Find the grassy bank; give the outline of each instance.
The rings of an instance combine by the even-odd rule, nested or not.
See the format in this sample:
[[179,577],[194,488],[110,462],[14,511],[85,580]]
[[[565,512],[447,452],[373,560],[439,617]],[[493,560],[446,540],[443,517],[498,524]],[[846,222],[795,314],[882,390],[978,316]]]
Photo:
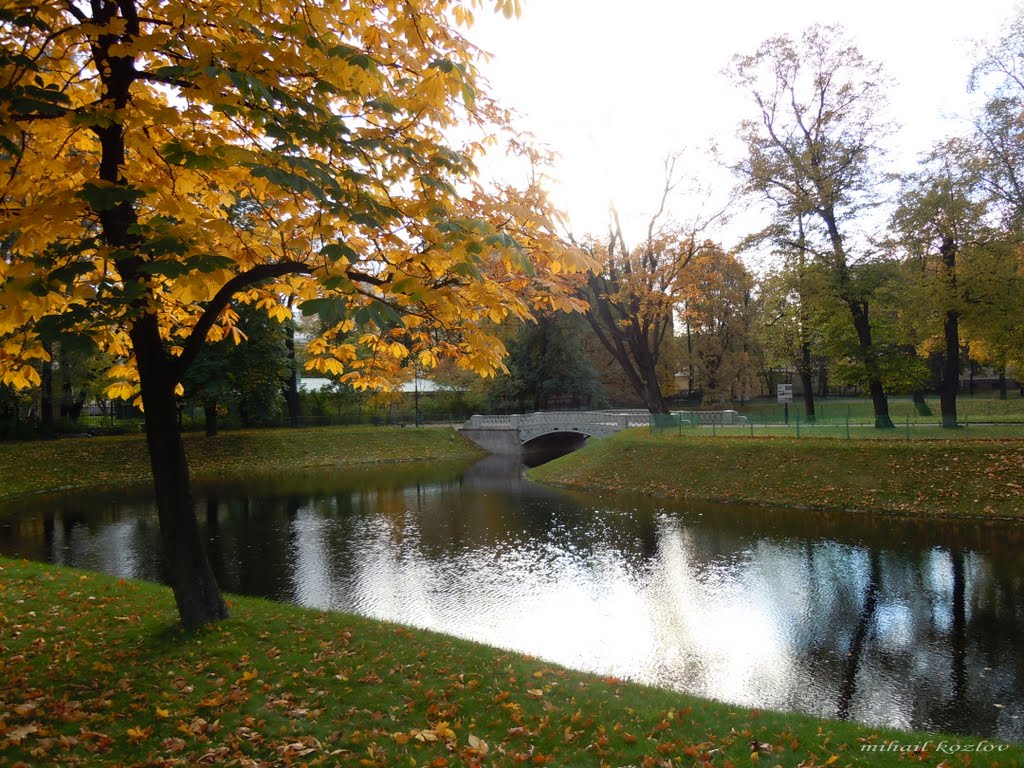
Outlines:
[[[509,652],[347,615],[324,613],[252,599],[232,598],[232,619],[195,635],[176,630],[172,597],[164,587],[62,568],[0,559],[0,765],[179,766],[202,764],[257,766],[300,764],[387,766],[531,765],[642,766],[853,766],[1017,766],[1024,757],[1021,745],[992,742],[988,752],[952,755],[938,745],[978,745],[982,739],[893,732],[789,714],[748,710],[566,670]],[[892,743],[929,746],[917,755],[883,749]]]
[[[961,424],[975,422],[999,422],[1024,423],[1024,399],[1016,389],[1011,389],[1007,400],[1002,400],[992,393],[971,396],[960,394],[957,403],[958,419]],[[816,416],[819,423],[840,424],[848,420],[853,424],[863,423],[872,424],[874,420],[874,406],[870,398],[833,397],[829,398],[815,398]],[[890,417],[899,425],[905,421],[936,424],[940,421],[941,408],[938,396],[927,396],[925,401],[931,412],[930,416],[921,415],[910,396],[890,396],[888,400]],[[756,423],[782,423],[785,408],[772,400],[758,400],[739,405],[730,405]],[[796,397],[789,407],[790,418],[806,423],[806,415],[802,398]]]
[[1024,518],[1024,440],[918,441],[835,440],[810,438],[702,436],[698,433],[653,435],[644,430],[630,430],[593,443],[586,448],[531,471],[531,477],[548,484],[594,491],[634,493],[663,497],[821,508],[869,510],[927,515]]
[[[194,480],[215,480],[361,464],[413,461],[466,460],[482,455],[479,449],[448,428],[329,427],[296,430],[278,429],[227,432],[212,438],[197,434],[186,434],[185,445]],[[83,488],[118,488],[152,482],[143,435],[9,443],[0,443],[0,501],[35,493],[60,492]]]

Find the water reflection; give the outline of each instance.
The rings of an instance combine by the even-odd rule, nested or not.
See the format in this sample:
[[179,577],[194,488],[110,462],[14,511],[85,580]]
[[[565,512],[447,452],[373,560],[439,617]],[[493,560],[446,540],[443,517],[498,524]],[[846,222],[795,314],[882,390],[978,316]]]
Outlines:
[[[647,500],[564,495],[521,481],[520,465],[492,457],[473,467],[411,468],[333,478],[321,475],[201,489],[197,496],[214,568],[225,589],[424,626],[519,650],[567,665],[684,690],[745,705],[787,709],[900,726],[949,730],[1017,740],[1024,739],[1019,713],[1024,695],[1024,615],[1024,536],[1020,525],[947,523],[729,507],[657,507]],[[145,497],[107,497],[66,499],[10,512],[0,530],[0,552],[142,578],[160,578],[156,516]]]

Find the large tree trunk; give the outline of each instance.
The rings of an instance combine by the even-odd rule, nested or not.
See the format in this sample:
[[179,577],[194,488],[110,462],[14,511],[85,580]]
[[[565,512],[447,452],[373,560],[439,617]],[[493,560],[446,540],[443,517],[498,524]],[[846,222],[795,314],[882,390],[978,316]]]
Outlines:
[[[959,318],[959,311],[955,309],[947,309],[944,319],[944,354],[942,364],[942,376],[940,386],[940,403],[942,428],[957,428],[957,396],[959,388],[960,365]],[[956,242],[951,236],[945,236],[939,249],[950,289],[955,292],[957,279],[955,270],[957,251]]]
[[146,436],[151,463],[164,557],[182,624],[190,629],[227,618],[228,612],[208,560],[195,513],[188,466],[178,423],[172,368],[163,350],[155,316],[146,315],[136,321],[130,332],[136,356],[144,405]]
[[959,387],[960,363],[960,349],[958,327],[958,311],[950,310],[946,312],[944,323],[944,355],[942,365],[942,378],[940,386],[940,403],[942,428],[957,428],[957,398]]
[[44,343],[44,348],[50,357],[42,363],[40,374],[41,381],[40,396],[40,436],[44,438],[51,438],[54,434],[54,405],[53,382],[53,349],[50,344]]
[[86,394],[85,389],[80,387],[77,393],[75,392],[71,372],[72,367],[69,353],[64,343],[59,346],[60,354],[61,383],[60,412],[61,418],[74,422],[78,421],[85,404]]
[[218,433],[218,419],[217,408],[218,406],[216,402],[203,402],[205,434],[209,437],[215,437]]
[[695,367],[693,363],[693,342],[690,321],[688,317],[685,321],[687,357],[687,394],[691,395],[693,391],[693,386],[695,371]]
[[[139,253],[138,212],[128,197],[112,205],[94,206],[105,244],[126,255],[116,262],[122,281],[139,285],[143,294],[131,307],[138,314],[129,331],[136,360],[145,414],[145,425],[164,556],[182,624],[189,629],[227,618],[227,610],[207,558],[193,506],[188,467],[178,421],[175,392],[179,374],[163,347],[156,314],[147,305],[148,276],[142,269],[143,256]],[[98,36],[91,55],[100,64],[98,76],[104,109],[127,110],[137,73],[134,55],[122,52],[113,57],[109,51],[119,38],[111,33]],[[103,182],[120,187],[129,186],[123,172],[128,158],[122,120],[113,120],[101,127],[94,127],[102,151],[97,174]],[[132,12],[125,17],[127,34],[135,38],[141,33],[133,2],[122,4]],[[192,331],[201,343],[206,332]],[[92,4],[98,18],[101,3]]]
[[816,414],[813,385],[811,356],[809,343],[805,341],[801,343],[801,356],[798,371],[803,392],[802,392],[805,408],[805,420],[812,423],[816,421]]
[[895,428],[889,414],[887,397],[882,382],[877,355],[873,346],[868,304],[867,300],[858,298],[852,290],[851,277],[843,241],[839,231],[834,211],[830,209],[819,213],[828,230],[836,265],[837,294],[849,309],[858,340],[860,356],[865,369],[874,411],[876,428]]
[[301,405],[298,383],[299,377],[295,346],[295,323],[290,320],[286,323],[285,344],[287,354],[289,375],[288,379],[284,384],[283,390],[290,426],[295,427],[300,427],[302,422]]
[[[586,316],[600,342],[622,369],[630,386],[651,413],[667,413],[668,409],[663,396],[658,378],[657,364],[658,360],[656,353],[648,349],[646,344],[640,342],[634,337],[627,346],[622,337],[606,331],[592,310]],[[608,314],[607,307],[603,304],[598,304],[598,311]],[[609,327],[614,327],[614,323],[608,322]],[[592,305],[597,302],[592,300]]]
[[805,310],[804,281],[806,270],[807,245],[806,240],[803,215],[799,215],[797,219],[798,231],[798,295],[799,299],[797,320],[799,329],[800,343],[800,354],[797,369],[801,381],[802,391],[805,408],[805,418],[807,422],[816,422],[816,416],[812,372],[811,345],[808,330],[808,322]]
[[895,428],[890,417],[887,398],[881,378],[877,356],[873,347],[870,322],[867,309],[864,304],[852,301],[848,303],[859,342],[860,352],[866,371],[870,395],[872,400],[875,419],[875,427],[880,429]]
[[930,407],[926,401],[924,391],[921,389],[915,389],[912,393],[912,401],[915,407],[916,413],[920,416],[929,417],[933,415]]
[[651,413],[656,414],[663,414],[669,412],[659,385],[656,372],[651,370],[646,380],[643,395],[646,406]]

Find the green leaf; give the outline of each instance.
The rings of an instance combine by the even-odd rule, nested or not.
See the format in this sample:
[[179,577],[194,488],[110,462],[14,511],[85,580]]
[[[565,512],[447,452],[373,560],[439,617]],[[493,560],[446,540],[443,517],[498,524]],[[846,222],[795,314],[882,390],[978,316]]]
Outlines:
[[471,278],[475,280],[483,280],[483,276],[479,269],[476,265],[469,262],[461,262],[452,267],[452,272],[459,275]]
[[391,115],[397,114],[401,112],[400,108],[390,101],[383,98],[376,98],[366,102],[365,106],[384,113]]
[[123,203],[134,203],[145,196],[144,192],[134,187],[127,185],[106,184],[100,185],[89,182],[85,184],[77,196],[86,201],[94,211],[102,211],[111,210]]
[[454,196],[456,195],[456,191],[452,185],[446,181],[426,175],[422,175],[418,177],[419,181],[425,185],[439,190],[447,194]]
[[343,257],[353,263],[359,261],[360,257],[357,252],[345,243],[337,242],[325,246],[320,250],[320,255],[331,261],[336,261]]
[[375,324],[380,328],[390,328],[398,326],[401,322],[401,314],[388,304],[381,301],[376,301],[369,306]]
[[322,202],[329,203],[330,199],[326,192],[319,186],[307,178],[280,168],[255,163],[248,164],[254,176],[265,179],[283,188],[302,193],[308,193]]
[[196,270],[203,273],[209,273],[221,269],[227,269],[233,267],[236,263],[232,258],[214,254],[203,254],[189,258],[189,264]]
[[436,68],[447,74],[455,70],[456,66],[450,59],[437,59],[428,64],[427,69]]
[[95,269],[94,265],[90,262],[75,262],[70,264],[60,267],[52,271],[49,276],[51,280],[60,282],[70,286],[74,283],[77,278],[89,273]]
[[338,297],[324,297],[305,301],[298,306],[304,316],[318,315],[324,323],[334,326],[349,316],[349,303],[346,299]]
[[188,273],[192,270],[187,263],[181,261],[170,259],[159,259],[145,263],[139,267],[139,271],[153,275],[162,275],[169,278],[176,278]]
[[149,239],[139,248],[154,257],[169,254],[174,254],[178,255],[182,254],[187,250],[187,246],[177,237],[172,235],[165,235]]
[[417,301],[422,295],[423,291],[423,287],[421,282],[414,278],[403,278],[394,282],[390,288],[392,294],[402,294],[408,296]]
[[359,224],[373,229],[377,229],[381,228],[382,224],[376,217],[364,212],[359,212],[352,215],[349,219],[354,223]]

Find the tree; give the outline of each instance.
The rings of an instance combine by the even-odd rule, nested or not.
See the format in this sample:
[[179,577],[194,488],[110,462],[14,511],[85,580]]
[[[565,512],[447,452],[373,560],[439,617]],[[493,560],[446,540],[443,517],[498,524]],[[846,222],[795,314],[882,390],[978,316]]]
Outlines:
[[496,377],[488,392],[488,398],[497,408],[528,408],[539,410],[555,407],[593,407],[604,401],[604,390],[593,364],[584,352],[583,341],[585,322],[580,315],[560,313],[541,313],[535,321],[522,323],[518,331],[509,343],[508,374]]
[[238,308],[239,318],[236,327],[244,335],[245,343],[236,343],[232,338],[206,344],[183,377],[186,398],[203,406],[207,436],[218,433],[218,408],[234,406],[244,426],[250,426],[271,419],[279,412],[282,398],[282,385],[289,373],[289,362],[286,344],[289,321],[280,324],[251,306],[243,305]]
[[1000,396],[1005,399],[1007,395],[1006,371],[1009,366],[1017,366],[1017,371],[1024,370],[1024,253],[1020,244],[1008,239],[1002,238],[982,243],[970,250],[970,258],[963,263],[961,273],[965,291],[962,320],[963,334],[969,348],[971,358],[996,370],[1000,378]]
[[[810,422],[817,421],[813,378],[816,363],[820,371],[822,359],[820,323],[815,323],[815,315],[820,313],[819,298],[828,286],[808,249],[803,216],[798,214],[792,222],[782,222],[753,238],[752,243],[770,238],[782,262],[779,268],[764,277],[759,285],[760,309],[757,328],[762,347],[774,364],[795,368],[800,379],[806,420]],[[768,389],[773,392],[773,382],[767,381]]]
[[1024,234],[1024,123],[1024,36],[1024,11],[1019,11],[1016,17],[1010,21],[1008,33],[997,43],[986,48],[969,81],[969,89],[976,90],[988,85],[990,89],[987,101],[974,119],[975,170],[991,204],[998,210],[1005,229],[1019,238]]
[[691,268],[684,273],[678,295],[683,299],[680,314],[690,333],[689,353],[703,393],[703,401],[719,403],[749,397],[755,387],[756,371],[752,331],[755,313],[753,277],[736,257],[719,247],[709,243],[691,263]]
[[665,176],[659,207],[649,220],[645,239],[637,247],[628,247],[617,213],[613,208],[607,243],[590,242],[588,250],[599,266],[589,276],[582,292],[589,305],[586,316],[600,343],[622,369],[630,386],[651,413],[664,413],[668,411],[661,382],[661,357],[673,335],[675,310],[680,302],[679,292],[683,273],[692,260],[708,246],[699,237],[702,230],[719,217],[721,212],[688,226],[662,221],[670,195],[678,183],[674,177],[677,156],[666,159]]
[[[484,375],[500,367],[503,349],[476,321],[579,305],[565,296],[561,276],[586,262],[555,236],[555,216],[538,185],[484,187],[475,166],[486,146],[508,136],[506,114],[483,91],[473,63],[478,53],[461,32],[483,0],[357,3],[117,0],[20,1],[4,4],[0,42],[0,241],[10,241],[0,265],[0,368],[4,382],[21,388],[39,383],[30,362],[47,357],[46,338],[57,331],[85,332],[118,361],[110,393],[142,403],[167,570],[182,622],[190,627],[224,618],[227,612],[205,555],[193,507],[188,465],[176,421],[176,400],[182,378],[206,342],[239,337],[237,305],[251,305],[280,321],[288,318],[280,298],[291,297],[328,320],[326,333],[310,342],[308,368],[366,386],[382,385],[411,356],[427,368],[447,356]],[[235,222],[236,203],[245,200],[246,225]],[[449,138],[455,125],[465,126],[461,145]],[[511,15],[516,0],[496,0],[496,6]],[[441,344],[430,333],[438,326],[449,334]]]
[[939,387],[942,427],[957,427],[957,397],[961,367],[960,325],[967,298],[960,260],[963,252],[975,249],[987,238],[984,221],[987,212],[984,201],[978,199],[978,176],[972,169],[972,154],[962,141],[951,139],[934,149],[924,160],[919,171],[905,178],[898,207],[893,215],[893,230],[907,255],[920,264],[921,287],[928,295],[915,306],[925,316],[937,314],[941,317],[942,335]]
[[976,249],[967,270],[972,283],[963,318],[972,355],[1000,372],[1000,395],[1006,397],[1006,367],[1012,364],[1024,364],[1024,324],[1022,320],[1021,281],[1024,276],[1024,123],[1024,11],[1018,9],[1003,38],[985,48],[968,84],[972,90],[988,89],[987,100],[975,118],[973,136],[964,142],[973,153],[968,167],[977,181],[978,201],[994,214],[988,222],[993,230],[983,247]]
[[[758,119],[744,121],[740,127],[748,156],[736,166],[747,192],[761,196],[774,205],[776,218],[787,223],[803,217],[807,226],[807,245],[829,274],[829,289],[848,313],[857,342],[855,352],[871,394],[877,427],[892,427],[883,380],[882,363],[872,335],[871,294],[864,289],[872,282],[858,279],[857,265],[868,255],[862,213],[874,204],[879,180],[872,163],[880,151],[879,142],[890,129],[880,120],[884,112],[883,77],[880,66],[865,59],[846,39],[843,31],[835,26],[811,26],[795,41],[787,35],[767,40],[753,55],[733,57],[732,75],[739,85],[751,94],[758,110]],[[857,247],[861,250],[860,259],[854,258]]]

